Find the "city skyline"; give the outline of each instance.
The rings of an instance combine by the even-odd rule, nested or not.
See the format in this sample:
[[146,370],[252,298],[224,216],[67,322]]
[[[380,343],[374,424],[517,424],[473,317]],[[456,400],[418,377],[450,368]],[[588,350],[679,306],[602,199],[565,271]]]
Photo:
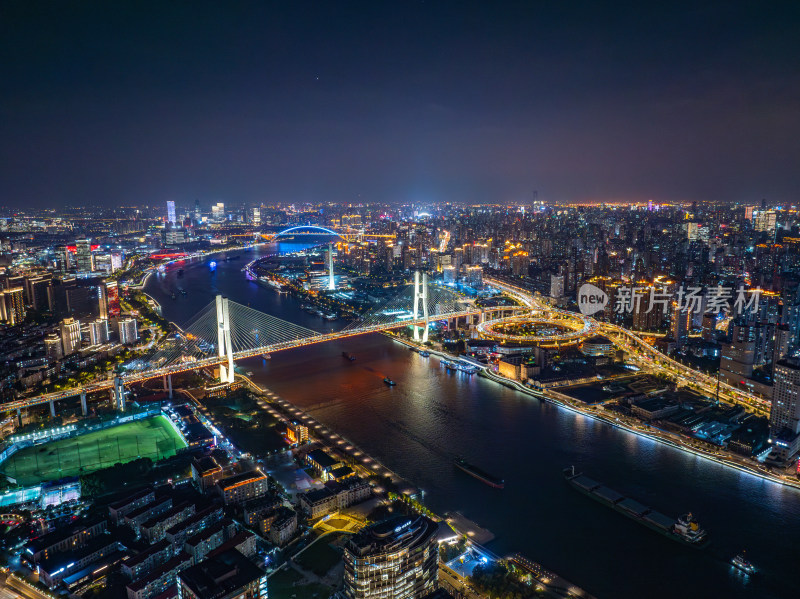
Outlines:
[[669,3],[414,0],[403,2],[75,2],[7,0],[0,12],[0,593],[3,598],[148,599],[625,599],[691,597],[781,599],[797,596],[796,547],[800,532],[800,89],[800,32],[796,3],[743,0]]
[[62,205],[123,205],[214,198],[233,203],[293,201],[521,203],[537,194],[546,201],[722,201],[792,203],[800,190],[797,139],[800,127],[795,108],[800,92],[796,58],[800,49],[788,2],[765,10],[753,2],[657,7],[571,6],[412,4],[391,7],[371,4],[228,7],[202,3],[152,7],[117,5],[112,13],[95,7],[11,6],[4,21],[1,47],[5,86],[0,167],[0,204],[14,208]]

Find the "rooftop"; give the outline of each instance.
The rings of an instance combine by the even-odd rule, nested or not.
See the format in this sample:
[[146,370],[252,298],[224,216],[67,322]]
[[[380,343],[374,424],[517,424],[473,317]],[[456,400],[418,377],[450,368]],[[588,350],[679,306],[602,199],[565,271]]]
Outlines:
[[308,454],[308,458],[312,460],[323,468],[331,468],[339,464],[339,461],[333,458],[327,453],[321,449],[315,449]]
[[226,490],[233,488],[239,485],[268,478],[260,470],[251,470],[223,479],[217,483],[221,489]]
[[213,599],[217,597],[223,597],[259,579],[264,574],[262,570],[250,561],[236,549],[229,549],[203,561],[179,573],[179,579],[182,585],[189,588],[194,595],[203,599]]
[[141,578],[128,584],[127,588],[135,592],[145,587],[170,572],[177,568],[182,564],[191,560],[189,555],[182,551],[180,553],[169,560],[161,566],[151,571]]
[[346,550],[360,557],[389,552],[397,551],[403,548],[410,549],[436,537],[438,525],[424,516],[411,517],[407,516],[398,516],[364,528],[350,539],[346,545]]

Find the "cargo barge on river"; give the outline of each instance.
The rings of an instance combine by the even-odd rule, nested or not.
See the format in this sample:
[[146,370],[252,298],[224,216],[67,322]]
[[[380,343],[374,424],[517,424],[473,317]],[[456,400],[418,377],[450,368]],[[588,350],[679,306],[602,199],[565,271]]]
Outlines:
[[682,516],[676,520],[615,491],[581,473],[576,473],[574,466],[563,470],[564,479],[575,489],[604,505],[653,530],[671,539],[696,548],[703,548],[708,545],[707,534],[694,519],[691,513]]
[[502,489],[504,488],[504,480],[497,477],[467,462],[462,458],[457,458],[454,463],[455,466],[466,473],[492,487]]

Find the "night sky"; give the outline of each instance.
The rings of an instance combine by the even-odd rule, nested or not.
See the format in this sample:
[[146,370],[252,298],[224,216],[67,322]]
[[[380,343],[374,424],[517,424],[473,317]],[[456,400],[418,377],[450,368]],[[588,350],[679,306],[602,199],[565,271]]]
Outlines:
[[408,1],[336,2],[48,2],[6,0],[0,4],[0,204],[14,208],[96,204],[108,206],[177,202],[384,201],[529,202],[535,189],[545,201],[622,200],[698,200],[800,202],[800,5],[796,2],[678,2],[618,4],[594,1],[449,3]]

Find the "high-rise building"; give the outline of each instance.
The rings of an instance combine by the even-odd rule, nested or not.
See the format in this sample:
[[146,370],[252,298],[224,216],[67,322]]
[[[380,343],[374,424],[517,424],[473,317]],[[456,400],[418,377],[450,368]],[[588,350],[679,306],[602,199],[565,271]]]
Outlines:
[[773,210],[760,210],[755,212],[754,213],[754,230],[761,232],[766,232],[770,233],[776,231],[777,213]]
[[118,283],[115,281],[104,281],[105,289],[105,293],[107,309],[107,318],[111,319],[119,316],[121,312]]
[[202,218],[202,213],[201,211],[199,199],[195,199],[194,212],[194,218],[196,222],[200,222]]
[[25,283],[25,277],[22,275],[11,275],[7,274],[2,276],[2,289],[6,290],[17,287],[23,286]]
[[50,310],[49,290],[52,284],[52,279],[51,275],[44,275],[46,276],[30,277],[26,279],[28,301],[31,307],[38,312],[44,312]]
[[717,331],[716,327],[717,321],[717,315],[710,313],[704,313],[702,317],[702,327],[701,334],[703,341],[710,342],[715,342],[717,339]]
[[671,313],[670,331],[672,336],[675,340],[677,349],[681,349],[687,344],[689,337],[689,332],[691,321],[691,310],[681,309],[677,302],[673,302]]
[[779,459],[788,460],[800,451],[800,360],[793,358],[784,358],[775,363],[773,376],[774,386],[770,417],[770,439],[773,445],[773,450]]
[[66,245],[57,245],[54,249],[54,257],[53,262],[57,270],[63,273],[70,269],[72,266],[73,261],[72,254],[68,249]]
[[60,332],[63,351],[63,356],[68,356],[80,349],[81,341],[81,332],[80,321],[73,318],[64,318],[60,324]]
[[744,379],[751,377],[755,362],[756,331],[755,327],[745,323],[735,322],[731,325],[731,343],[723,346],[721,353],[721,360],[719,370],[721,380],[731,385],[737,386],[745,382]]
[[80,239],[76,241],[76,268],[79,273],[89,273],[94,271],[94,264],[90,239]]
[[24,291],[22,287],[12,287],[0,293],[0,318],[11,325],[20,324],[24,319],[26,314],[24,300]]
[[225,207],[223,202],[219,202],[211,206],[213,207],[211,208],[212,216],[212,220],[216,222],[221,222],[225,220]]
[[125,345],[135,344],[138,339],[137,321],[134,319],[123,319],[118,321],[118,331],[119,343]]
[[173,201],[166,201],[167,211],[166,222],[168,226],[175,225],[177,221],[176,219],[175,202]]
[[474,288],[481,288],[483,285],[483,267],[476,265],[471,265],[466,268],[466,276],[468,285]]
[[108,343],[109,339],[109,334],[108,321],[105,319],[99,319],[89,324],[89,333],[91,345],[102,345]]
[[432,593],[437,587],[438,575],[438,546],[436,538],[437,524],[423,516],[400,516],[366,527],[349,539],[344,547],[344,596],[350,599],[416,599]]
[[563,275],[550,275],[550,297],[555,298],[563,298],[565,291],[565,283]]
[[[664,323],[665,317],[665,304],[661,303],[664,299],[655,294],[660,290],[656,289],[654,294],[651,294],[652,287],[643,287],[640,292],[636,292],[640,299],[638,305],[634,302],[633,320],[632,323],[634,329],[644,331],[651,331],[660,329]],[[651,306],[651,297],[653,301]]]
[[113,273],[111,259],[111,255],[107,253],[102,253],[94,256],[94,264],[96,272],[103,273],[107,275]]
[[464,262],[464,253],[463,248],[459,247],[455,248],[453,257],[452,264],[456,270],[457,273],[460,272],[461,266]]
[[792,330],[786,325],[779,325],[775,327],[774,338],[772,362],[777,363],[782,357],[786,356],[789,351],[792,339]]
[[63,359],[63,351],[61,337],[56,333],[50,333],[45,336],[44,341],[45,355],[54,362]]
[[122,252],[118,251],[111,251],[111,267],[112,273],[122,268],[123,264],[123,256]]

